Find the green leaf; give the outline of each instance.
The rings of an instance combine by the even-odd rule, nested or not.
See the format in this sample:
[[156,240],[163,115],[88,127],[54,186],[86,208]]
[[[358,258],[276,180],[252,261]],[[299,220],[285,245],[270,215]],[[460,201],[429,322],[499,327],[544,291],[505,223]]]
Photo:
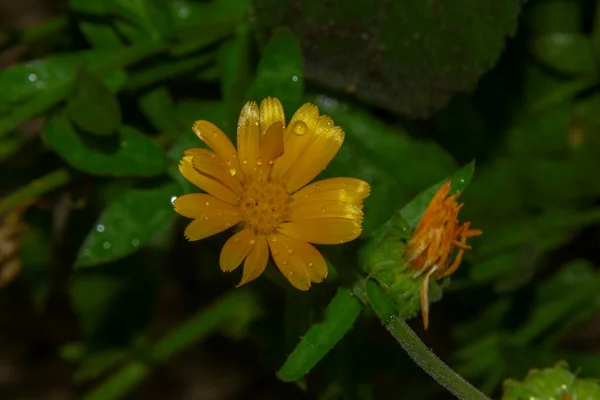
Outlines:
[[96,332],[104,317],[108,312],[113,301],[124,288],[126,284],[124,278],[98,274],[81,274],[74,277],[70,288],[70,294],[73,307],[80,317],[80,321],[85,335],[89,337]]
[[168,90],[166,87],[162,86],[149,92],[141,97],[139,104],[140,109],[158,132],[166,132],[177,131],[182,126],[173,118],[174,110],[174,105]]
[[114,30],[109,24],[93,22],[89,22],[79,22],[79,28],[80,30],[92,46],[99,49],[114,49],[124,46],[121,40]]
[[574,33],[554,33],[535,38],[530,44],[530,49],[533,55],[545,66],[562,73],[571,75],[588,74],[596,72],[598,68],[591,39],[586,35]]
[[[50,147],[68,163],[75,168],[92,175],[109,176],[151,176],[158,175],[166,169],[166,157],[164,152],[155,144],[141,133],[132,127],[122,126],[117,135],[105,139],[110,139],[110,143],[101,143],[94,147],[88,146],[65,117],[55,116],[47,125],[44,130],[44,138]],[[101,145],[109,147],[108,151],[101,149]]]
[[592,400],[600,397],[600,386],[596,380],[592,380],[578,379],[576,375],[570,372],[566,363],[562,362],[553,367],[542,370],[531,370],[522,383],[512,379],[507,380],[504,384],[504,393],[501,400],[516,400],[536,398],[537,399],[556,399],[560,398],[569,399],[587,399]]
[[170,38],[175,35],[175,29],[174,16],[169,4],[166,0],[111,0],[107,2],[107,7],[110,11],[131,22],[146,32],[149,37],[153,39]]
[[116,98],[109,89],[96,75],[91,73],[84,68],[80,68],[75,79],[75,85],[74,92],[68,100],[66,110],[66,115],[83,130],[98,135],[109,135],[114,134],[121,123],[121,112],[119,104]]
[[254,0],[256,23],[264,38],[270,31],[280,25],[287,24],[300,41],[306,63],[306,77],[333,89],[348,91],[380,107],[415,117],[424,117],[439,109],[456,93],[470,91],[482,75],[496,63],[504,47],[505,38],[516,31],[521,0],[459,0],[448,3],[440,0],[424,1],[403,0],[380,2],[366,0],[324,3],[319,0],[303,1],[301,7],[294,0]]
[[361,304],[348,288],[340,288],[325,310],[323,318],[321,322],[313,324],[295,348],[277,374],[278,378],[286,382],[297,381],[306,374],[339,342],[355,323],[361,311]]
[[475,162],[473,161],[462,168],[447,178],[429,187],[429,188],[422,192],[402,208],[401,214],[403,218],[412,229],[416,226],[422,215],[436,193],[443,184],[448,180],[452,181],[451,193],[463,192],[469,184],[473,176],[475,168]]
[[169,226],[176,216],[170,201],[171,197],[177,194],[177,186],[171,183],[154,189],[132,189],[127,191],[120,197],[110,203],[96,222],[84,241],[79,251],[75,265],[77,267],[88,267],[113,261],[124,257],[137,251],[155,236]]
[[258,67],[256,77],[248,92],[247,98],[258,102],[267,97],[275,97],[280,100],[288,116],[292,115],[295,110],[299,107],[304,88],[304,79],[302,54],[297,40],[289,30],[282,29],[277,31],[270,40],[265,49]]
[[252,75],[250,61],[250,38],[248,33],[244,31],[239,33],[235,38],[222,45],[219,54],[218,62],[221,82],[221,91],[225,102],[228,108],[228,113],[236,119],[246,100],[246,93],[251,82]]

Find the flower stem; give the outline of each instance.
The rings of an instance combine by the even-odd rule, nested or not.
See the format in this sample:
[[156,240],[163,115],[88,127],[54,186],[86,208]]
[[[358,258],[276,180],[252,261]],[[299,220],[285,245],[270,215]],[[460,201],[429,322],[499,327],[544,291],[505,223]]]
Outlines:
[[366,305],[372,307],[384,326],[414,361],[418,365],[441,385],[458,398],[464,400],[489,400],[489,398],[469,383],[434,354],[418,337],[398,314],[395,306],[374,280],[363,280],[354,286],[353,293]]

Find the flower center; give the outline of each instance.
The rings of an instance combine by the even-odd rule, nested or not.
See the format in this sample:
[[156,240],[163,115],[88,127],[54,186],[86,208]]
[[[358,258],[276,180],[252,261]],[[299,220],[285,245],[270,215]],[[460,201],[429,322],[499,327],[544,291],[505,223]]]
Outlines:
[[273,232],[284,222],[289,218],[289,205],[291,198],[283,184],[276,181],[261,181],[249,180],[243,184],[243,193],[238,204],[238,208],[242,219],[248,228],[252,230],[255,234],[268,234]]

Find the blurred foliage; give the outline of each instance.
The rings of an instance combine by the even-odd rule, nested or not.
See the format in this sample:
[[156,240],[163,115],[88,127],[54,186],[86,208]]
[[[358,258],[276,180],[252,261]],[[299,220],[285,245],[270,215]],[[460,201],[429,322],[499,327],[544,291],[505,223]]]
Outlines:
[[[281,391],[281,398],[344,399],[442,399],[449,395],[419,368],[444,381],[432,371],[438,363],[409,332],[399,320],[406,318],[427,345],[457,372],[487,395],[504,399],[599,398],[597,386],[585,378],[600,378],[600,252],[600,90],[600,2],[581,0],[391,1],[147,0],[71,0],[40,25],[21,29],[0,27],[0,51],[25,48],[0,74],[0,240],[0,350],[29,345],[28,365],[36,364],[36,349],[50,347],[51,362],[68,370],[59,378],[77,398],[97,399],[136,398],[173,397],[172,383],[160,380],[195,343],[222,353],[221,363],[245,366],[246,379],[218,398],[262,398],[265,393],[254,381]],[[223,275],[217,266],[223,235],[190,244],[183,239],[183,223],[172,210],[171,197],[197,190],[181,177],[176,167],[184,149],[204,146],[190,130],[194,120],[209,119],[234,140],[239,112],[244,102],[270,96],[281,98],[288,118],[305,101],[313,102],[347,132],[343,147],[321,177],[350,176],[368,181],[373,190],[365,202],[362,238],[341,246],[319,246],[331,265],[328,279],[304,294],[295,291],[268,266],[265,276],[241,289],[233,288],[240,277]],[[412,279],[401,257],[402,246],[440,183],[449,176],[462,195],[461,219],[482,230],[457,273],[441,282],[431,282],[431,327],[424,333],[417,318],[420,279]],[[24,377],[0,386],[0,398],[45,398],[47,390]],[[403,346],[412,340],[428,361],[414,363],[380,325],[384,325]],[[213,370],[211,362],[198,357],[187,364]],[[25,326],[38,336],[19,336]],[[564,359],[577,376],[558,364]]]

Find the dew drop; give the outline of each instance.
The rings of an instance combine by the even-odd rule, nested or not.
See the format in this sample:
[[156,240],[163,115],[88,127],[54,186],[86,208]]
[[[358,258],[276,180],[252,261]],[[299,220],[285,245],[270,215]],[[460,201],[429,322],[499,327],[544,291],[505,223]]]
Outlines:
[[111,243],[109,242],[104,242],[103,244],[103,248],[107,250],[111,248]]
[[237,243],[241,242],[240,241],[240,239],[236,237],[235,239],[234,237],[234,242]]
[[208,216],[204,216],[203,218],[204,220],[208,220]]
[[170,200],[171,204],[174,205],[175,200],[176,202],[177,196],[172,196]]
[[218,217],[221,217],[222,215],[221,211],[220,213],[219,211],[217,214]]
[[97,232],[104,232],[105,228],[104,225],[100,224],[98,224],[96,228]]
[[135,238],[132,241],[132,245],[135,247],[139,246],[140,242],[139,239]]
[[249,241],[250,245],[254,245],[256,242],[256,241],[252,239]]
[[37,81],[38,78],[36,74],[32,73],[31,72],[28,76],[28,80],[31,82],[33,82]]
[[300,121],[296,121],[292,129],[292,132],[297,135],[300,136],[302,136],[306,134],[308,130],[308,127],[304,122]]
[[207,206],[211,205],[210,204],[210,202],[209,201],[205,201],[204,205]]
[[260,166],[264,165],[263,164],[263,162],[261,158],[259,158],[256,160],[256,164]]
[[[289,263],[287,262],[289,261],[285,260],[283,262],[284,265],[287,265]],[[293,272],[290,272],[290,276],[292,273]]]
[[269,160],[268,163],[269,165],[273,165],[274,164],[274,160]]
[[[289,271],[288,273],[291,277],[294,273],[293,271]],[[284,261],[284,264],[288,263],[286,262],[288,261]]]
[[308,265],[309,267],[313,267],[314,265],[314,263],[313,262],[309,262]]
[[231,223],[228,222],[225,224],[227,228],[231,227]]
[[248,161],[246,160],[242,160],[242,164],[247,165],[248,163]]
[[291,255],[293,255],[293,250],[288,250],[288,254]]
[[272,253],[276,256],[277,256],[281,253],[279,251],[275,251]]
[[229,172],[231,176],[235,176],[237,171],[236,170],[235,168],[231,168],[230,167]]
[[292,75],[292,80],[293,82],[297,82],[298,80],[298,76],[294,75],[293,77]]
[[217,137],[217,132],[216,131],[212,131],[212,133],[213,137]]

